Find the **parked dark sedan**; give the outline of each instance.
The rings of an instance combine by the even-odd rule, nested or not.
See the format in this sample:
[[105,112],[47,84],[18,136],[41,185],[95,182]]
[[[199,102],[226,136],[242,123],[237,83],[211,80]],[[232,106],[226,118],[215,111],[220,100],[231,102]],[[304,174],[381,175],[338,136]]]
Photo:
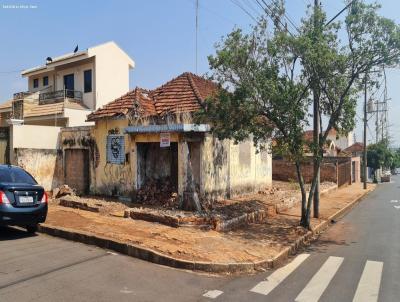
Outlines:
[[0,226],[10,225],[21,226],[26,228],[28,232],[32,233],[36,232],[38,224],[45,221],[47,214],[48,204],[47,206],[48,199],[47,195],[43,187],[37,184],[36,180],[26,171],[19,167],[8,165],[0,165]]

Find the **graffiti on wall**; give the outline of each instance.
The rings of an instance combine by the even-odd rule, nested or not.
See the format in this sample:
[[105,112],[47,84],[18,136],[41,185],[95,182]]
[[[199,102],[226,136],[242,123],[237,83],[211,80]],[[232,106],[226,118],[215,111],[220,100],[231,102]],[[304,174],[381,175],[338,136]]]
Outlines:
[[130,186],[131,172],[130,166],[106,164],[104,167],[104,175],[107,175],[106,179],[102,180],[102,183],[99,189],[103,193],[115,196],[119,195],[123,195],[127,193],[131,190]]

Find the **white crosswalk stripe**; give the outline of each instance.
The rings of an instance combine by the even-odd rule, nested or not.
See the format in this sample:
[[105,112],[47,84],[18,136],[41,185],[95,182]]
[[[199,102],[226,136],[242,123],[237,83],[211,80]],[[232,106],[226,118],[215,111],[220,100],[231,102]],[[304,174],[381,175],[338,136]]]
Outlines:
[[336,257],[330,256],[328,259],[314,276],[303,290],[297,297],[295,300],[297,302],[301,302],[305,301],[310,302],[317,302],[327,287],[339,268],[343,261],[343,257]]
[[214,299],[221,295],[222,293],[223,295],[223,291],[217,290],[210,290],[208,291],[202,295],[207,298]]
[[[330,256],[322,265],[294,300],[296,302],[317,302],[322,296],[337,273],[345,258],[340,257]],[[367,260],[360,278],[353,298],[353,302],[377,302],[378,300],[383,269],[383,262],[373,261]],[[311,254],[300,254],[290,263],[278,269],[268,276],[265,280],[258,283],[249,291],[251,292],[267,296],[276,288],[282,287],[281,283],[287,278],[309,258]],[[215,299],[225,293],[219,290],[209,290],[202,296],[211,299]]]
[[269,276],[266,281],[263,281],[259,283],[249,291],[265,295],[267,295],[276,287],[311,255],[307,254],[301,254],[295,258],[292,262],[285,266],[277,270]]
[[362,274],[354,297],[353,302],[374,302],[378,300],[379,291],[383,266],[383,262],[371,261],[367,261]]

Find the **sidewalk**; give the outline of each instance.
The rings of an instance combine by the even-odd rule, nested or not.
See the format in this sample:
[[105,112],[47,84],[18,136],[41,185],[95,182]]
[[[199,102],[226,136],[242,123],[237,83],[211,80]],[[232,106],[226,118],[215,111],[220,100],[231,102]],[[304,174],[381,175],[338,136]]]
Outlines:
[[[194,228],[184,227],[175,228],[155,223],[132,219],[104,216],[91,212],[54,205],[50,205],[48,219],[40,230],[50,234],[97,245],[112,248],[112,242],[118,243],[121,249],[126,249],[126,253],[150,261],[182,268],[189,268],[210,271],[247,271],[251,268],[268,268],[276,265],[278,260],[282,261],[302,240],[310,237],[311,233],[298,226],[300,210],[300,206],[289,209],[273,217],[268,217],[266,222],[261,224],[251,224],[241,229],[224,233],[211,230],[202,230]],[[319,231],[328,224],[333,215],[350,207],[366,194],[359,183],[345,188],[334,191],[321,197],[321,219],[312,219],[312,228]],[[96,243],[95,237],[101,239],[101,244]],[[373,190],[376,186],[369,185],[369,191]],[[128,252],[131,248],[135,251]]]

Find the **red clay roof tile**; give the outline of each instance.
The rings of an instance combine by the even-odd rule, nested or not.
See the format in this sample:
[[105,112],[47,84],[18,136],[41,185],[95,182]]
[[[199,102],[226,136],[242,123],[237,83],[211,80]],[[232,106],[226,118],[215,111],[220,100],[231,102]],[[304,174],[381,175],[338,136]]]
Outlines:
[[364,144],[360,142],[357,142],[352,145],[343,150],[343,151],[348,152],[362,152],[364,148]]
[[147,91],[138,87],[133,90],[100,108],[94,112],[88,115],[87,120],[90,121],[94,121],[101,118],[110,117],[116,117],[121,116],[127,114],[130,110],[135,110],[143,116],[155,115],[156,113],[153,101],[149,96]]
[[112,117],[124,115],[132,109],[139,108],[139,112],[142,116],[163,115],[170,112],[174,113],[181,112],[191,112],[199,110],[202,102],[217,92],[218,86],[213,82],[191,73],[186,72],[152,91],[148,91],[138,88],[124,95],[92,113],[88,117],[88,121],[93,121],[105,117]]

